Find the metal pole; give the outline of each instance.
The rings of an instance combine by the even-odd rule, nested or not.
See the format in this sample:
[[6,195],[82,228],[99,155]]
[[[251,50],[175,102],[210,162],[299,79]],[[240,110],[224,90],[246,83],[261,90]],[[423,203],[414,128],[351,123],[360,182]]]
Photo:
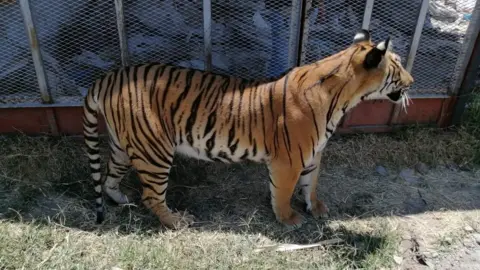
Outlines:
[[424,24],[428,9],[429,4],[429,0],[423,0],[421,6],[419,13],[415,30],[412,39],[409,53],[407,57],[407,61],[405,69],[410,72],[411,72],[420,41],[421,36]]
[[469,60],[472,54],[474,47],[475,41],[480,30],[480,0],[477,0],[476,4],[472,12],[472,16],[470,22],[466,31],[465,36],[461,50],[458,56],[456,65],[453,74],[455,75],[455,79],[453,80],[448,93],[452,95],[456,94],[459,90],[461,86]]
[[211,11],[211,0],[203,0],[203,16],[204,38],[204,43],[205,65],[205,70],[210,71],[212,68],[212,50],[211,29],[212,14]]
[[47,84],[46,75],[40,50],[39,43],[37,39],[36,30],[33,21],[30,7],[29,0],[20,0],[19,2],[25,26],[27,33],[34,66],[41,96],[42,102],[49,104],[53,103],[53,100]]
[[309,31],[309,12],[311,12],[312,2],[312,0],[304,0],[302,4],[305,8],[302,8],[302,18],[303,30],[301,30],[301,46],[298,46],[301,48],[300,55],[300,63],[298,64],[302,65],[306,64],[306,57],[308,41]]
[[[429,0],[423,0],[419,12],[417,22],[412,39],[409,53],[407,57],[407,62],[405,68],[408,72],[411,72],[416,54],[419,44],[424,24],[426,16],[428,10]],[[396,104],[394,106],[390,120],[390,124],[393,125],[397,124],[398,118],[400,114],[401,110],[401,106]]]
[[374,0],[367,0],[366,3],[363,20],[362,27],[362,29],[368,30],[369,28],[374,2]]
[[[480,34],[478,30],[472,33],[471,40],[472,52],[469,56],[469,60],[465,66],[464,76],[458,91],[456,103],[454,108],[452,120],[452,124],[455,125],[461,123],[462,117],[465,110],[466,105],[471,98],[471,93],[474,88],[477,77],[477,73],[480,66]],[[480,1],[477,1],[474,13],[479,14],[480,5]],[[480,16],[476,16],[476,20],[471,22],[478,26],[480,21]]]
[[298,65],[299,52],[301,24],[302,14],[302,0],[292,0],[292,7],[290,25],[289,48],[289,56],[288,62],[289,68]]
[[119,37],[120,44],[121,56],[122,66],[125,66],[124,67],[129,65],[129,61],[128,46],[126,38],[126,33],[124,21],[124,13],[123,0],[114,0],[116,12],[117,25],[117,29]]

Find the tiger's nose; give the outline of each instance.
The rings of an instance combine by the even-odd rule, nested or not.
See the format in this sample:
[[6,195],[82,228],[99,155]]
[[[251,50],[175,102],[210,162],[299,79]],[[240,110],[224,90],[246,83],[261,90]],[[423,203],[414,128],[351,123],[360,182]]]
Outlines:
[[405,86],[410,87],[414,82],[414,80],[412,76],[408,73],[407,72],[407,77],[405,81],[405,83],[406,81]]

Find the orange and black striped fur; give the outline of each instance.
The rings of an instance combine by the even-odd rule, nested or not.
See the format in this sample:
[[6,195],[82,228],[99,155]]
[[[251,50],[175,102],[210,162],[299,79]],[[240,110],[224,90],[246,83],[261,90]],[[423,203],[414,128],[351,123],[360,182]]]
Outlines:
[[[128,203],[128,198],[119,190],[119,183],[129,167],[133,166],[139,174],[143,187],[142,201],[145,206],[153,211],[164,225],[171,228],[193,222],[193,216],[171,211],[166,204],[166,194],[169,172],[175,152],[198,158],[212,161],[233,162],[248,160],[265,163],[269,169],[272,208],[278,220],[286,225],[297,226],[302,225],[303,217],[291,208],[290,202],[296,183],[300,182],[308,210],[316,217],[327,214],[327,206],[316,196],[316,189],[321,153],[343,115],[362,100],[385,97],[397,103],[408,101],[407,89],[413,82],[412,76],[403,68],[397,55],[391,52],[388,39],[375,46],[370,40],[369,31],[361,30],[355,35],[353,44],[341,52],[314,63],[295,68],[278,78],[267,81],[248,80],[180,67],[160,64],[147,64],[128,67],[109,73],[94,83],[85,99],[84,112],[84,132],[92,176],[98,197],[96,201],[97,222],[103,222],[102,190],[118,204]],[[98,130],[97,126],[99,113],[104,116],[110,137],[111,156],[104,177],[101,178]]]

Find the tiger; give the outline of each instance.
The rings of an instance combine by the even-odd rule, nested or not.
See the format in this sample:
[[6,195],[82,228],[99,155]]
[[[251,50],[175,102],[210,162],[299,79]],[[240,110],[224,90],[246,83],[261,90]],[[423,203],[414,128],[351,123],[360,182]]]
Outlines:
[[[185,211],[171,210],[166,203],[168,181],[174,155],[178,154],[207,161],[230,163],[249,161],[266,164],[269,174],[269,186],[271,206],[276,219],[279,223],[289,227],[298,228],[306,221],[305,217],[291,208],[291,198],[298,184],[305,201],[306,211],[315,218],[328,218],[328,207],[317,195],[317,185],[322,152],[343,116],[362,101],[373,99],[387,99],[404,107],[409,105],[408,91],[414,80],[410,73],[403,68],[400,57],[392,51],[392,43],[389,37],[377,44],[372,43],[369,30],[359,29],[354,35],[352,43],[343,50],[315,62],[295,67],[276,78],[264,79],[248,79],[168,64],[148,63],[126,66],[110,72],[95,81],[84,98],[83,129],[91,176],[94,183],[95,194],[96,222],[100,224],[104,221],[104,193],[118,204],[126,204],[130,201],[118,186],[128,170],[134,167],[142,185],[141,203],[167,228],[175,229],[194,224],[196,217]],[[99,144],[99,114],[103,115],[109,139],[110,156],[103,177],[101,171]]]

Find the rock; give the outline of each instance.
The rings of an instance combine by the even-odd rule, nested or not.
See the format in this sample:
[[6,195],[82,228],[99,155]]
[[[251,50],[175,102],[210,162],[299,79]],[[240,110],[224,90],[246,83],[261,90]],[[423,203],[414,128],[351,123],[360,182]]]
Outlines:
[[455,163],[453,162],[449,162],[445,164],[445,167],[450,170],[453,171],[457,171],[459,170],[459,166]]
[[377,166],[375,170],[376,170],[376,172],[382,176],[387,176],[388,174],[388,172],[385,167],[384,167],[380,165],[378,166]]
[[393,258],[396,264],[401,265],[402,261],[403,263],[403,258],[399,256],[394,255]]
[[423,212],[426,210],[427,203],[426,202],[423,198],[417,197],[413,197],[406,199],[404,202],[405,207],[405,211],[410,214],[415,214]]
[[453,243],[453,239],[450,237],[445,237],[443,240],[444,243],[448,245],[451,245]]
[[427,174],[429,170],[428,166],[425,163],[421,162],[420,162],[415,165],[415,170],[421,174],[423,175]]
[[474,230],[471,226],[467,225],[464,227],[465,232],[466,231],[469,232],[473,232]]
[[480,245],[480,233],[476,233],[472,235],[478,245]]
[[415,171],[412,169],[404,169],[400,172],[399,176],[406,181],[410,183],[417,183],[421,180],[420,179],[419,177],[415,175]]
[[470,248],[474,246],[474,244],[475,244],[473,239],[472,239],[466,238],[468,239],[464,239],[463,244],[465,247]]
[[413,245],[410,239],[405,239],[400,242],[398,250],[402,255],[412,250],[413,246]]

